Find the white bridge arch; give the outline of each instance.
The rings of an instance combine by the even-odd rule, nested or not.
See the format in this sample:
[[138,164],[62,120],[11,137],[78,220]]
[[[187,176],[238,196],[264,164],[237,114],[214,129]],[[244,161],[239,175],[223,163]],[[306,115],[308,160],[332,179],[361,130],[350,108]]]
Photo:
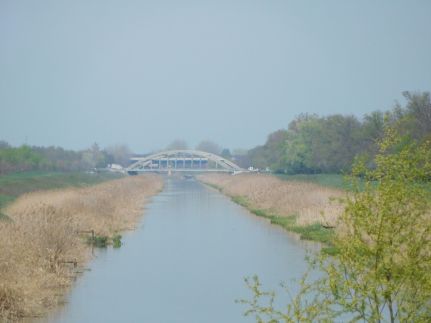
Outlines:
[[137,157],[130,159],[135,162],[127,168],[128,174],[136,174],[140,172],[193,172],[229,172],[231,173],[243,171],[243,169],[234,163],[218,155],[202,151],[194,150],[171,150],[161,152],[144,157]]

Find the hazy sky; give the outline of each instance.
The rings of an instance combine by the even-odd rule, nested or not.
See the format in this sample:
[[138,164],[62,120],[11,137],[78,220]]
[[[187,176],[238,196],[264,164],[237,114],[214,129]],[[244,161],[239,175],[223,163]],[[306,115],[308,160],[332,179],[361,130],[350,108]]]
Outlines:
[[251,147],[263,143],[270,132],[286,127],[293,118],[303,112],[322,114],[347,113],[360,116],[373,110],[391,108],[395,100],[402,100],[401,91],[431,91],[431,1],[364,1],[212,0],[155,1],[135,0],[36,0],[0,0],[0,138],[13,144],[56,145],[76,149],[85,148],[95,141],[102,146],[125,142],[136,152],[145,152],[164,147],[175,138],[184,138],[192,147],[203,139],[211,139],[228,148]]

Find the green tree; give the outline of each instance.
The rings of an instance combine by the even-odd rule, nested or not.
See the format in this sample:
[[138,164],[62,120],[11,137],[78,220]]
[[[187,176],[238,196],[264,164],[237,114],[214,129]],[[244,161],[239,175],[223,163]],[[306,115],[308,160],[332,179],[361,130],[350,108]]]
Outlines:
[[[281,311],[274,308],[271,293],[263,292],[257,279],[249,285],[254,295],[253,300],[245,302],[249,305],[248,314],[255,314],[258,322],[328,321],[339,320],[378,322],[430,322],[431,316],[431,199],[429,187],[429,181],[431,177],[431,142],[425,141],[420,144],[414,141],[406,142],[392,127],[386,129],[384,138],[380,142],[374,168],[368,169],[363,161],[357,161],[353,170],[352,180],[355,188],[347,197],[345,211],[341,218],[333,244],[337,252],[334,256],[320,254],[315,260],[324,276],[316,281],[302,284],[301,292],[292,301],[286,309]],[[258,301],[265,297],[269,297],[269,305],[263,305]]]
[[4,148],[0,149],[0,174],[3,174],[11,172],[23,171],[34,170],[39,169],[44,162],[45,162],[44,158],[40,154],[30,147],[26,145],[23,145],[17,148],[13,147]]
[[402,93],[408,103],[403,107],[398,103],[391,114],[392,118],[398,129],[402,133],[409,136],[413,139],[419,141],[431,138],[431,98],[429,92],[423,92],[413,93],[406,91]]
[[300,116],[289,124],[285,150],[285,156],[286,168],[289,173],[310,173],[321,172],[321,170],[317,168],[314,162],[316,160],[313,156],[313,149],[316,145],[314,143],[318,138],[322,138],[320,118],[316,115],[311,115],[305,114]]
[[87,168],[91,168],[106,167],[107,162],[107,158],[106,154],[102,151],[97,143],[95,143],[90,147],[92,148],[88,149],[82,153],[82,161],[84,165],[86,165]]

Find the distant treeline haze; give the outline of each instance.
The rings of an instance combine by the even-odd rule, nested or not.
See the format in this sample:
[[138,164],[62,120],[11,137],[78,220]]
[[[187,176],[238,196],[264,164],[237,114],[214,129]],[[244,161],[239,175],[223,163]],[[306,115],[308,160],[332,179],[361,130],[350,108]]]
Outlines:
[[0,174],[4,174],[14,172],[36,170],[63,171],[73,171],[86,170],[98,167],[106,167],[107,164],[116,163],[124,165],[128,163],[131,153],[127,146],[123,145],[114,146],[101,150],[97,144],[94,144],[88,149],[80,151],[66,150],[60,147],[40,147],[24,145],[20,147],[11,147],[6,141],[0,141]]
[[[431,138],[431,104],[429,92],[417,93],[403,92],[406,102],[405,107],[398,104],[390,111],[384,112],[376,111],[366,115],[360,120],[356,116],[336,114],[322,117],[314,114],[303,114],[299,116],[289,124],[287,129],[278,130],[270,134],[265,144],[243,152],[234,151],[231,155],[229,149],[223,149],[215,143],[209,140],[202,141],[195,149],[219,154],[226,158],[233,160],[244,168],[251,166],[264,169],[269,168],[272,172],[293,174],[334,173],[350,172],[355,156],[362,156],[372,162],[377,151],[377,141],[382,138],[385,125],[390,125],[396,128],[406,141],[412,140],[421,141],[427,138]],[[20,171],[37,170],[72,171],[91,169],[95,167],[104,167],[108,164],[114,163],[126,166],[130,163],[131,150],[125,145],[112,146],[102,150],[95,142],[89,149],[78,151],[66,150],[59,147],[37,147],[24,145],[20,147],[11,147],[6,141],[0,141],[0,174]],[[175,140],[166,149],[188,149],[187,143],[182,140]]]
[[406,106],[401,106],[398,102],[391,111],[384,112],[376,111],[366,115],[360,121],[356,116],[339,114],[322,117],[312,114],[302,114],[290,123],[287,129],[279,130],[269,135],[266,144],[256,147],[248,151],[248,160],[243,163],[252,165],[261,168],[269,167],[272,171],[291,174],[300,173],[339,173],[349,171],[356,156],[362,156],[371,162],[377,151],[377,141],[383,137],[385,123],[394,126],[397,130],[407,141],[411,140],[420,141],[431,138],[431,105],[429,92],[419,93],[404,92],[403,94],[407,101]]

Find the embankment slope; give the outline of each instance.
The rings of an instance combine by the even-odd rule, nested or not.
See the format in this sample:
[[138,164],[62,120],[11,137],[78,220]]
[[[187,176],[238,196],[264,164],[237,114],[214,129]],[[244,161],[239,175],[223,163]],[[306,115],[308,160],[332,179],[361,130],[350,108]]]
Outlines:
[[200,181],[217,188],[223,193],[229,196],[258,215],[266,216],[273,222],[298,233],[306,233],[304,227],[316,232],[304,237],[308,239],[327,242],[329,232],[322,232],[319,227],[334,227],[338,217],[344,208],[339,199],[346,195],[344,191],[311,183],[296,181],[284,181],[270,175],[258,174],[240,174],[235,176],[224,174],[208,174],[197,177]]
[[120,231],[133,228],[142,214],[145,201],[162,189],[163,183],[160,177],[153,175],[128,177],[111,181],[85,188],[71,188],[59,190],[34,192],[21,196],[4,210],[10,220],[0,221],[0,320],[12,320],[25,316],[38,316],[61,301],[65,292],[76,277],[77,268],[72,264],[76,262],[81,269],[91,257],[91,248],[86,244],[87,232],[93,230],[96,235],[111,236]]

